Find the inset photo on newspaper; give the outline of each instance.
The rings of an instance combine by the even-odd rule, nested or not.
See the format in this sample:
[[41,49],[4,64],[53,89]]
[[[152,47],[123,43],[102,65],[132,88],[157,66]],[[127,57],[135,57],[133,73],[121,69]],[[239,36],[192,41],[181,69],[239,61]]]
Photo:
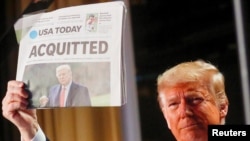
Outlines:
[[25,67],[23,81],[27,84],[27,88],[30,92],[30,108],[39,108],[62,107],[90,106],[110,106],[110,62],[77,62],[75,63],[48,63],[29,65]]
[[85,27],[86,31],[91,32],[96,32],[97,30],[98,15],[98,13],[89,13],[91,14],[87,14],[86,19]]

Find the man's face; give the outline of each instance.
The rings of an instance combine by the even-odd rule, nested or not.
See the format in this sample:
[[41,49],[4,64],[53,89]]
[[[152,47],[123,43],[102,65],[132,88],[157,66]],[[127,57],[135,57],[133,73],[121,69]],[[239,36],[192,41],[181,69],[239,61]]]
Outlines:
[[70,82],[72,77],[71,76],[71,72],[69,70],[65,69],[60,69],[62,70],[58,70],[56,75],[57,75],[58,80],[61,85],[66,85],[70,83],[68,82]]
[[178,141],[207,141],[207,132],[209,124],[220,124],[221,117],[219,108],[216,105],[214,97],[210,94],[205,86],[197,82],[191,82],[193,83],[178,84],[173,87],[166,88],[159,94],[159,98],[162,109],[162,111],[170,129]]

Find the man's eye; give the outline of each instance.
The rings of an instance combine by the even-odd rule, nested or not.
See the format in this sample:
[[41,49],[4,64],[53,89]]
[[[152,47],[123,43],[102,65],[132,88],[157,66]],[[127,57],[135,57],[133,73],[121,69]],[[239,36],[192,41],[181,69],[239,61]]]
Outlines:
[[173,102],[169,104],[168,107],[173,107],[178,105],[178,102]]
[[196,105],[202,102],[203,100],[203,98],[195,97],[197,98],[192,98],[190,102],[195,105]]

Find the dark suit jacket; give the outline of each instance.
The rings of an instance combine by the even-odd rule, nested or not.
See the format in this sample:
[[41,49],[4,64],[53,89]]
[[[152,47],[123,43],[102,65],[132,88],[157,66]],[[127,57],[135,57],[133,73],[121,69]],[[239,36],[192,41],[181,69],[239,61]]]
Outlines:
[[[76,83],[72,82],[72,83],[69,90],[68,96],[66,100],[66,107],[77,106],[91,106],[91,103],[89,93],[87,87],[80,85]],[[45,106],[50,107],[59,107],[59,102],[61,86],[59,84],[54,86],[49,90],[49,97],[48,95],[49,100],[48,104]]]

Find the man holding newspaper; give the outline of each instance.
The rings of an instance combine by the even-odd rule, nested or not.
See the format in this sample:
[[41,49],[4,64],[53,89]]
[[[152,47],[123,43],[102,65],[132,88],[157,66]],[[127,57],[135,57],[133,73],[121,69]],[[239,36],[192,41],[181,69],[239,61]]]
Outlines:
[[62,107],[81,106],[91,106],[91,103],[89,93],[87,87],[84,86],[73,82],[72,77],[72,71],[70,66],[66,64],[65,64],[58,66],[56,69],[56,76],[58,80],[59,84],[55,85],[50,88],[49,95],[48,97],[44,96],[41,97],[39,101],[40,101],[40,107]]

